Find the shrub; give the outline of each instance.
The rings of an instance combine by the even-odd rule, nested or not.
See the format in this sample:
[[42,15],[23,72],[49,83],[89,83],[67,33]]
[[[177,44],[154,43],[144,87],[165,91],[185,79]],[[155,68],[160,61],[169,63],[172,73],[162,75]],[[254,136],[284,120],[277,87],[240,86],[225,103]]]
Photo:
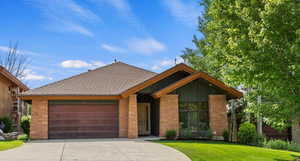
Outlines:
[[261,146],[260,147],[264,146],[264,144],[266,141],[266,137],[263,135],[259,135],[259,133],[256,137],[256,142],[255,142],[257,146]]
[[295,143],[285,141],[281,140],[270,140],[264,143],[264,147],[274,149],[288,150],[291,151],[300,152],[300,145],[299,145]]
[[28,135],[26,134],[21,134],[23,135],[19,135],[17,138],[18,140],[27,141],[28,139]]
[[190,128],[183,128],[185,129],[181,129],[181,133],[180,137],[188,139],[194,138],[193,137],[192,129]]
[[12,121],[9,117],[5,116],[0,118],[0,123],[3,122],[5,126],[3,130],[4,133],[7,133],[12,131]]
[[229,134],[228,130],[224,130],[223,133],[224,142],[225,141],[229,141]]
[[244,123],[240,126],[238,134],[239,140],[240,143],[245,144],[255,144],[256,140],[257,132],[256,134],[256,129],[254,125],[248,122]]
[[175,139],[177,134],[176,130],[168,130],[166,133],[166,138],[169,140],[174,140]]
[[29,116],[22,116],[21,121],[21,128],[22,128],[24,133],[28,135],[29,135],[30,131],[30,127],[31,117]]
[[211,129],[207,129],[209,130],[205,130],[200,132],[200,136],[207,139],[212,139],[213,135],[213,133]]

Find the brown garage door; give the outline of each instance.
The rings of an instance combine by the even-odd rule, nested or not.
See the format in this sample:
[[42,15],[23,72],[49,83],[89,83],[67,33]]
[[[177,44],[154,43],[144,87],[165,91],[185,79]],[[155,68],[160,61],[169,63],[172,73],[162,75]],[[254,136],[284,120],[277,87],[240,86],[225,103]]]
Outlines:
[[104,104],[86,103],[74,104],[76,103],[68,104],[53,104],[49,103],[49,138],[55,139],[78,138],[109,138],[118,137],[118,109],[117,104]]

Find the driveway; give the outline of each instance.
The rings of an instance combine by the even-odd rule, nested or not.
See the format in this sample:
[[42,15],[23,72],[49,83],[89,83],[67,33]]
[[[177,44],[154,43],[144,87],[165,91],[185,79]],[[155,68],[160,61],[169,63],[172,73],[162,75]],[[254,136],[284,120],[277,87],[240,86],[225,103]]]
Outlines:
[[0,160],[3,161],[190,161],[190,159],[180,152],[176,150],[166,146],[156,143],[149,142],[141,140],[115,139],[86,139],[84,140],[56,140],[34,141],[28,143],[18,148],[0,152]]

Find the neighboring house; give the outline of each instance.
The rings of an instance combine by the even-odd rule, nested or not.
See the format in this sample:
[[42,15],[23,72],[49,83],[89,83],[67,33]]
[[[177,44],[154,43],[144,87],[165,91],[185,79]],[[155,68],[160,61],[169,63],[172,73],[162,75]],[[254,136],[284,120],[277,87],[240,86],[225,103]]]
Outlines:
[[184,129],[192,129],[194,133],[210,128],[215,136],[222,136],[223,131],[228,128],[226,102],[229,99],[234,99],[242,97],[242,93],[228,86],[205,73],[196,71],[184,64],[177,65],[159,74],[119,62],[96,69],[56,82],[23,93],[22,99],[32,103],[32,112],[31,137],[33,139],[72,138],[113,138],[117,137],[134,138],[141,136],[153,135],[164,137],[167,130],[175,130],[179,133]]
[[5,67],[0,66],[0,117],[7,116],[11,118],[13,122],[13,126],[17,126],[19,122],[21,116],[27,112],[27,110],[24,104],[20,99],[18,95],[22,92],[29,90],[29,88],[4,68]]

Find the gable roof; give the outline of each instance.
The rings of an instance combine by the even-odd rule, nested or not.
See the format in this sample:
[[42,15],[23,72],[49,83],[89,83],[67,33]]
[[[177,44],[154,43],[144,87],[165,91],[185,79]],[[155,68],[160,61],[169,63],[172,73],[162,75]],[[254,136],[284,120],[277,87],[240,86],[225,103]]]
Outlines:
[[0,75],[2,75],[3,76],[15,85],[19,87],[20,89],[24,91],[25,91],[30,89],[17,78],[13,75],[6,69],[2,66],[0,66]]
[[136,67],[121,62],[117,62],[109,65],[76,75],[69,78],[46,85],[36,89],[30,90],[22,94],[24,96],[35,96],[33,95],[42,96],[67,96],[65,95],[74,96],[87,96],[85,95],[94,96],[110,96],[119,95],[127,89],[147,80],[152,77],[156,75],[156,73]]
[[233,88],[227,86],[222,82],[214,78],[203,72],[197,72],[180,80],[158,91],[152,94],[152,95],[155,99],[156,98],[162,97],[161,96],[171,92],[178,88],[183,86],[193,81],[194,80],[201,78],[213,84],[227,92],[232,96],[236,98],[240,98],[244,95],[241,92]]
[[193,73],[197,71],[190,67],[185,64],[181,63],[159,74],[158,74],[150,79],[146,80],[145,81],[130,88],[125,91],[121,94],[122,97],[126,97],[139,91],[161,80],[179,71],[184,71],[189,73]]

